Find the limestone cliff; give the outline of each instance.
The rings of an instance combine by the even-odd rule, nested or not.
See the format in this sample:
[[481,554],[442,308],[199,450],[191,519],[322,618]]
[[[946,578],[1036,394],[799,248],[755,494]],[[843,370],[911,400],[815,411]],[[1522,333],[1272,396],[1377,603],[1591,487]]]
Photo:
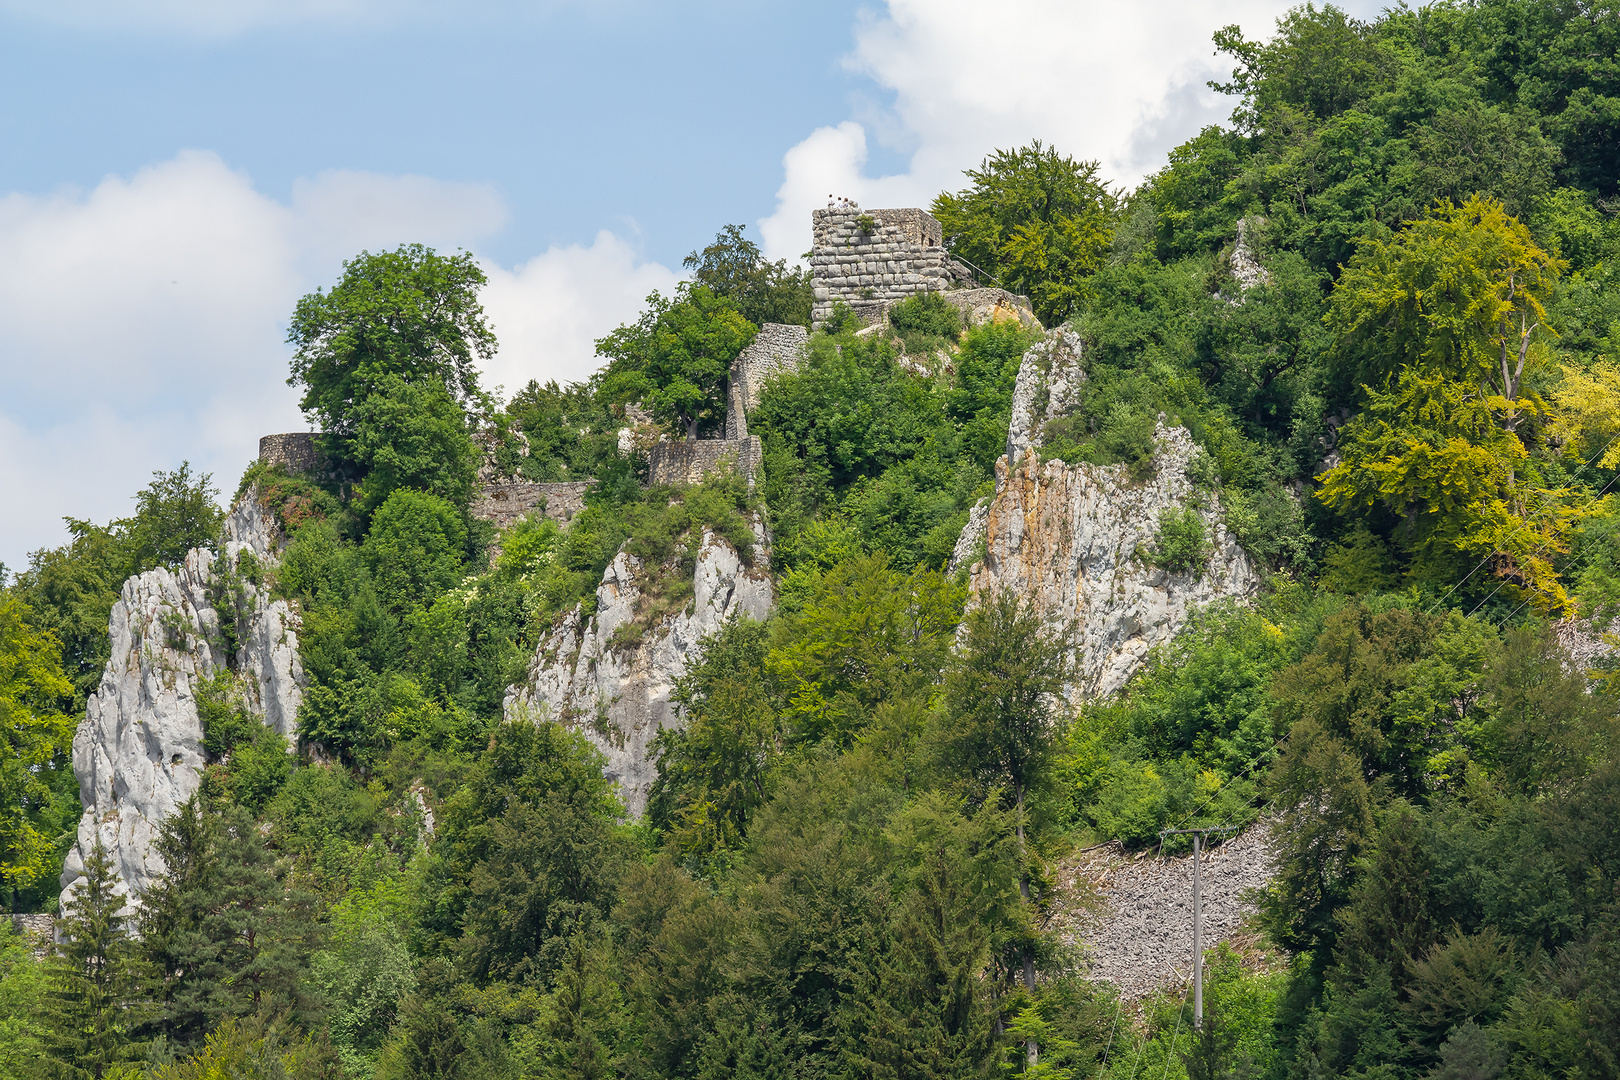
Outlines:
[[[1084,378],[1081,342],[1072,332],[1059,329],[1025,354],[1016,386],[1006,456],[998,460],[996,494],[982,514],[975,514],[957,549],[959,556],[983,548],[983,557],[970,569],[973,595],[1008,588],[1032,600],[1048,625],[1072,633],[1077,671],[1069,692],[1076,697],[1104,696],[1120,688],[1152,647],[1169,640],[1182,628],[1191,609],[1227,597],[1248,597],[1259,587],[1259,575],[1226,527],[1218,499],[1212,494],[1196,495],[1186,469],[1199,452],[1185,428],[1158,426],[1152,474],[1139,482],[1124,465],[1104,466],[1039,460],[1042,426],[1074,408]],[[1209,552],[1204,564],[1181,573],[1162,569],[1146,557],[1153,549],[1163,511],[1192,507],[1203,521]]]
[[[67,857],[61,879],[65,899],[83,871],[84,857],[99,838],[113,860],[126,895],[138,896],[165,867],[150,847],[163,819],[189,798],[199,785],[204,759],[196,695],[200,683],[226,666],[228,658],[208,586],[214,581],[214,552],[193,548],[178,571],[152,570],[126,580],[110,617],[111,656],[74,737],[72,757],[84,807],[75,845]],[[232,668],[239,676],[243,702],[268,725],[292,737],[304,681],[296,643],[297,618],[284,601],[272,600],[265,586],[243,582],[246,618],[241,623]],[[250,491],[237,505],[225,525],[225,553],[233,568],[243,568],[242,554],[248,551],[261,566],[273,564],[279,536]]]
[[[736,613],[763,621],[773,603],[766,544],[759,542],[748,561],[726,541],[705,530],[695,562],[692,600],[686,608],[659,620],[634,637],[620,631],[632,629],[653,576],[667,569],[643,566],[636,557],[621,551],[607,568],[596,593],[596,613],[586,618],[578,608],[539,643],[525,683],[509,688],[505,703],[506,716],[548,715],[581,730],[607,757],[606,775],[618,783],[630,814],[642,814],[656,772],[648,747],[659,730],[682,723],[670,698],[674,685],[697,657],[702,641]],[[756,534],[763,534],[763,524],[755,522]]]

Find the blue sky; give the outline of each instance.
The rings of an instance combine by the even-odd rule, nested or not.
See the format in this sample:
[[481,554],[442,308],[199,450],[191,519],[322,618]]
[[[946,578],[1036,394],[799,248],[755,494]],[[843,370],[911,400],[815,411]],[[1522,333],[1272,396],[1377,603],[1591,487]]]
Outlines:
[[1098,2],[1094,0],[714,2],[503,3],[498,0],[0,0],[0,406],[0,562],[18,570],[31,549],[64,541],[63,515],[103,521],[124,514],[151,472],[191,460],[230,494],[263,433],[303,428],[286,375],[285,321],[299,295],[334,280],[345,257],[410,241],[474,251],[491,277],[484,301],[503,346],[485,381],[515,390],[530,378],[583,379],[596,367],[590,342],[635,315],[646,292],[674,286],[681,257],[729,222],[744,223],[772,257],[794,258],[808,246],[808,213],[832,191],[871,206],[923,205],[994,148],[1041,138],[1076,156],[1098,159],[1115,182],[1134,185],[1171,147],[1230,110],[1203,82],[1226,71],[1208,45],[1214,28],[1233,22],[1262,37],[1286,5],[1275,0]]
[[108,173],[127,174],[188,148],[211,149],[273,199],[288,199],[294,180],[334,168],[493,184],[510,212],[504,228],[481,245],[481,253],[509,263],[557,244],[590,243],[601,226],[637,235],[649,258],[676,263],[698,238],[728,220],[754,220],[773,209],[785,141],[847,115],[846,99],[859,80],[839,64],[853,43],[854,3],[774,4],[736,2],[704,4],[632,3],[534,10],[491,8],[453,19],[429,12],[264,25],[228,32],[176,18],[132,26],[52,23],[9,17],[0,40],[0,92],[10,104],[0,121],[0,186],[42,194],[65,184],[92,187]]

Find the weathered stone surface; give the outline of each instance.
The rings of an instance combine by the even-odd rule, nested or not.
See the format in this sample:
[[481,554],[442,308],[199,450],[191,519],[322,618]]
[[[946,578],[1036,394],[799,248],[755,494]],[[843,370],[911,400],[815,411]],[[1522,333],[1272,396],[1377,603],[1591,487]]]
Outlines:
[[[1169,641],[1183,626],[1191,609],[1228,597],[1250,597],[1259,587],[1260,577],[1226,527],[1218,500],[1213,495],[1196,500],[1185,470],[1198,450],[1185,428],[1157,426],[1153,475],[1137,483],[1125,466],[1099,466],[1040,460],[1038,450],[1045,424],[1074,410],[1084,378],[1081,339],[1061,327],[1024,355],[1015,386],[1006,454],[996,464],[997,489],[984,518],[984,559],[970,570],[972,596],[1008,589],[1030,599],[1048,626],[1067,632],[1074,643],[1075,677],[1067,691],[1075,698],[1104,696],[1120,688],[1153,646]],[[1154,542],[1162,512],[1194,504],[1211,542],[1211,555],[1202,567],[1172,574],[1143,558]]]
[[259,441],[258,460],[263,463],[280,466],[290,473],[306,473],[315,471],[320,463],[320,457],[315,446],[315,432],[294,432],[263,435]]
[[654,485],[686,485],[700,483],[707,476],[732,472],[742,475],[751,488],[762,467],[763,458],[762,443],[756,435],[738,439],[664,440],[653,446],[649,454],[649,482]]
[[[814,279],[813,326],[821,326],[839,300],[849,305],[863,325],[880,321],[889,304],[925,291],[938,291],[972,284],[972,272],[945,251],[939,222],[918,207],[866,210],[854,209],[815,210],[812,215],[813,245],[811,262]],[[871,219],[871,231],[862,227],[862,218]]]
[[1083,366],[1083,342],[1073,331],[1060,327],[1049,332],[1043,340],[1027,351],[1021,362],[1013,394],[1006,451],[1009,461],[1016,461],[1026,450],[1040,447],[1042,431],[1047,421],[1069,414],[1078,402],[1079,391],[1086,379]]
[[1240,294],[1261,285],[1270,283],[1270,275],[1261,262],[1256,251],[1255,233],[1265,225],[1264,218],[1244,217],[1238,221],[1236,241],[1230,257],[1230,268],[1239,288]]
[[727,438],[738,438],[746,435],[746,429],[736,430],[732,427],[737,421],[733,416],[740,404],[743,415],[758,408],[764,386],[771,377],[779,372],[796,369],[802,360],[809,333],[805,327],[796,325],[768,323],[762,325],[754,340],[734,361],[731,370],[731,396],[728,405],[728,425]]
[[471,517],[489,521],[501,530],[508,529],[526,515],[538,511],[560,525],[565,525],[583,508],[585,494],[595,483],[594,479],[566,482],[541,482],[515,481],[488,483],[480,487],[467,511]]
[[598,588],[596,614],[582,619],[578,608],[539,643],[525,683],[509,688],[505,703],[507,717],[546,715],[580,729],[607,757],[606,775],[618,783],[630,814],[642,814],[656,772],[648,748],[658,731],[684,722],[669,698],[675,682],[699,656],[702,642],[736,613],[762,621],[772,605],[772,585],[765,569],[770,559],[763,522],[755,522],[755,533],[763,539],[755,546],[749,566],[728,542],[705,531],[696,561],[693,600],[689,607],[648,628],[635,645],[615,648],[614,633],[634,621],[650,572],[635,557],[621,551],[608,567]]
[[997,461],[997,493],[987,513],[984,560],[971,570],[973,595],[1006,588],[1030,599],[1049,626],[1072,632],[1076,667],[1069,694],[1076,697],[1104,696],[1120,688],[1153,646],[1169,641],[1182,628],[1191,609],[1228,597],[1247,598],[1257,590],[1260,578],[1226,527],[1218,502],[1198,509],[1213,549],[1204,566],[1173,574],[1140,557],[1154,543],[1162,511],[1188,505],[1192,490],[1184,472],[1196,449],[1185,429],[1159,426],[1155,473],[1138,485],[1124,466],[1071,465],[1057,459],[1042,463],[1036,453],[1026,452],[1010,467],[1005,457]]
[[[113,860],[124,894],[137,897],[165,868],[150,847],[162,821],[195,792],[205,763],[196,697],[199,684],[226,665],[217,616],[207,595],[214,553],[194,548],[176,573],[161,568],[127,579],[110,617],[111,657],[74,738],[73,761],[85,810],[61,877],[65,901],[83,871],[84,857],[99,838]],[[272,600],[265,588],[248,586],[253,612],[235,660],[245,704],[278,732],[293,737],[304,676],[297,652],[298,619],[283,601]],[[226,521],[226,553],[235,564],[249,551],[263,564],[273,562],[279,537],[250,489]]]
[[1565,666],[1570,671],[1590,672],[1620,651],[1620,639],[1612,629],[1605,628],[1591,619],[1565,618],[1552,623],[1552,630],[1566,657]]
[[940,294],[946,302],[963,311],[969,326],[978,326],[988,323],[1016,322],[1028,330],[1041,330],[1041,325],[1027,298],[1000,288],[961,288],[947,291]]
[[954,573],[960,568],[972,565],[977,559],[979,548],[984,539],[991,500],[987,498],[982,498],[970,508],[968,520],[953,549],[952,554],[947,563],[947,573]]

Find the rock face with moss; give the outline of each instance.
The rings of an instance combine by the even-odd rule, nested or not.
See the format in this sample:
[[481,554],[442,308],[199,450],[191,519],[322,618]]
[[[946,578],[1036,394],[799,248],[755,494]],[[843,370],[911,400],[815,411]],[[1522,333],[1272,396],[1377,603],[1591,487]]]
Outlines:
[[[197,696],[204,681],[227,667],[235,673],[242,704],[281,734],[293,736],[304,681],[297,648],[297,618],[284,601],[273,600],[253,569],[274,565],[278,535],[250,489],[226,520],[224,559],[205,549],[192,549],[176,572],[157,568],[126,580],[110,617],[111,656],[74,737],[72,758],[85,810],[61,877],[65,900],[83,872],[84,858],[99,840],[111,857],[127,896],[137,897],[165,867],[151,847],[162,821],[196,791],[205,761]],[[233,635],[222,631],[221,610],[235,623]]]
[[[661,612],[660,593],[670,592],[672,568],[648,566],[622,550],[608,567],[596,592],[594,614],[583,605],[568,615],[539,644],[525,683],[510,688],[504,704],[507,717],[550,717],[582,731],[607,757],[606,775],[618,783],[630,814],[643,813],[656,772],[649,745],[659,731],[682,722],[670,697],[675,683],[700,656],[702,642],[735,614],[763,621],[773,605],[767,544],[763,539],[746,554],[705,528],[697,550],[689,600],[671,613]],[[755,534],[764,536],[763,524],[754,522]],[[676,582],[679,596],[685,596],[684,582]]]
[[1153,646],[1169,641],[1182,627],[1191,609],[1222,599],[1253,595],[1260,577],[1230,531],[1216,493],[1196,490],[1187,470],[1201,452],[1183,427],[1156,426],[1152,459],[1134,467],[1041,460],[1043,426],[1073,412],[1084,377],[1080,341],[1072,332],[1057,329],[1025,355],[1016,384],[1007,454],[996,463],[997,491],[984,513],[969,523],[983,528],[961,538],[957,552],[984,550],[970,570],[972,594],[1010,589],[1032,600],[1048,625],[1071,636],[1077,669],[1070,693],[1077,697],[1104,696],[1120,688]]

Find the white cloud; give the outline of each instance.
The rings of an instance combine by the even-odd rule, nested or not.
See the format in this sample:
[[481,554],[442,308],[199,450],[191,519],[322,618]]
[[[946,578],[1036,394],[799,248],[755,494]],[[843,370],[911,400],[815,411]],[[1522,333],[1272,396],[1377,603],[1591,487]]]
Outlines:
[[490,184],[445,182],[422,176],[382,176],[373,173],[343,170],[322,172],[312,179],[297,179],[292,186],[292,210],[299,228],[296,242],[304,255],[334,263],[364,250],[390,249],[407,240],[443,250],[452,249],[495,234],[507,223],[507,208],[498,191]]
[[602,363],[595,357],[594,342],[622,323],[636,319],[651,291],[672,292],[679,275],[660,264],[640,261],[637,251],[627,242],[604,229],[590,246],[555,247],[510,271],[486,264],[489,283],[483,295],[484,306],[502,348],[485,373],[488,385],[503,385],[509,396],[531,380],[584,381]]
[[[343,257],[417,240],[442,249],[471,246],[503,225],[507,210],[490,186],[336,171],[296,182],[287,204],[268,197],[212,153],[189,151],[127,177],[110,176],[89,191],[0,196],[0,384],[0,499],[0,561],[17,570],[30,549],[63,541],[63,515],[102,521],[129,513],[129,497],[158,469],[173,469],[184,459],[213,474],[228,495],[264,433],[304,428],[287,374],[286,320],[300,295],[335,280]],[[485,378],[515,389],[530,378],[579,379],[594,369],[591,341],[637,313],[645,292],[673,287],[673,272],[641,261],[630,244],[604,231],[590,247],[554,248],[510,272],[491,265],[485,305],[505,347]]]
[[[1009,0],[990,9],[973,0],[889,0],[885,14],[866,13],[856,27],[856,44],[845,65],[894,96],[891,108],[875,116],[863,105],[864,118],[818,129],[786,154],[777,211],[759,223],[771,258],[794,258],[808,247],[810,211],[825,204],[827,193],[851,196],[867,206],[926,205],[939,191],[963,186],[962,170],[976,166],[992,149],[1017,147],[1037,138],[1076,158],[1098,159],[1111,182],[1133,185],[1162,161],[1164,151],[1229,114],[1232,102],[1205,89],[1204,81],[1229,75],[1230,59],[1213,55],[1212,32],[1235,22],[1252,38],[1266,36],[1291,0],[1141,0],[1128,4],[1090,0]],[[867,127],[910,157],[904,173],[879,178],[865,174]],[[1371,14],[1379,6],[1367,0],[1345,4],[1355,14]]]

